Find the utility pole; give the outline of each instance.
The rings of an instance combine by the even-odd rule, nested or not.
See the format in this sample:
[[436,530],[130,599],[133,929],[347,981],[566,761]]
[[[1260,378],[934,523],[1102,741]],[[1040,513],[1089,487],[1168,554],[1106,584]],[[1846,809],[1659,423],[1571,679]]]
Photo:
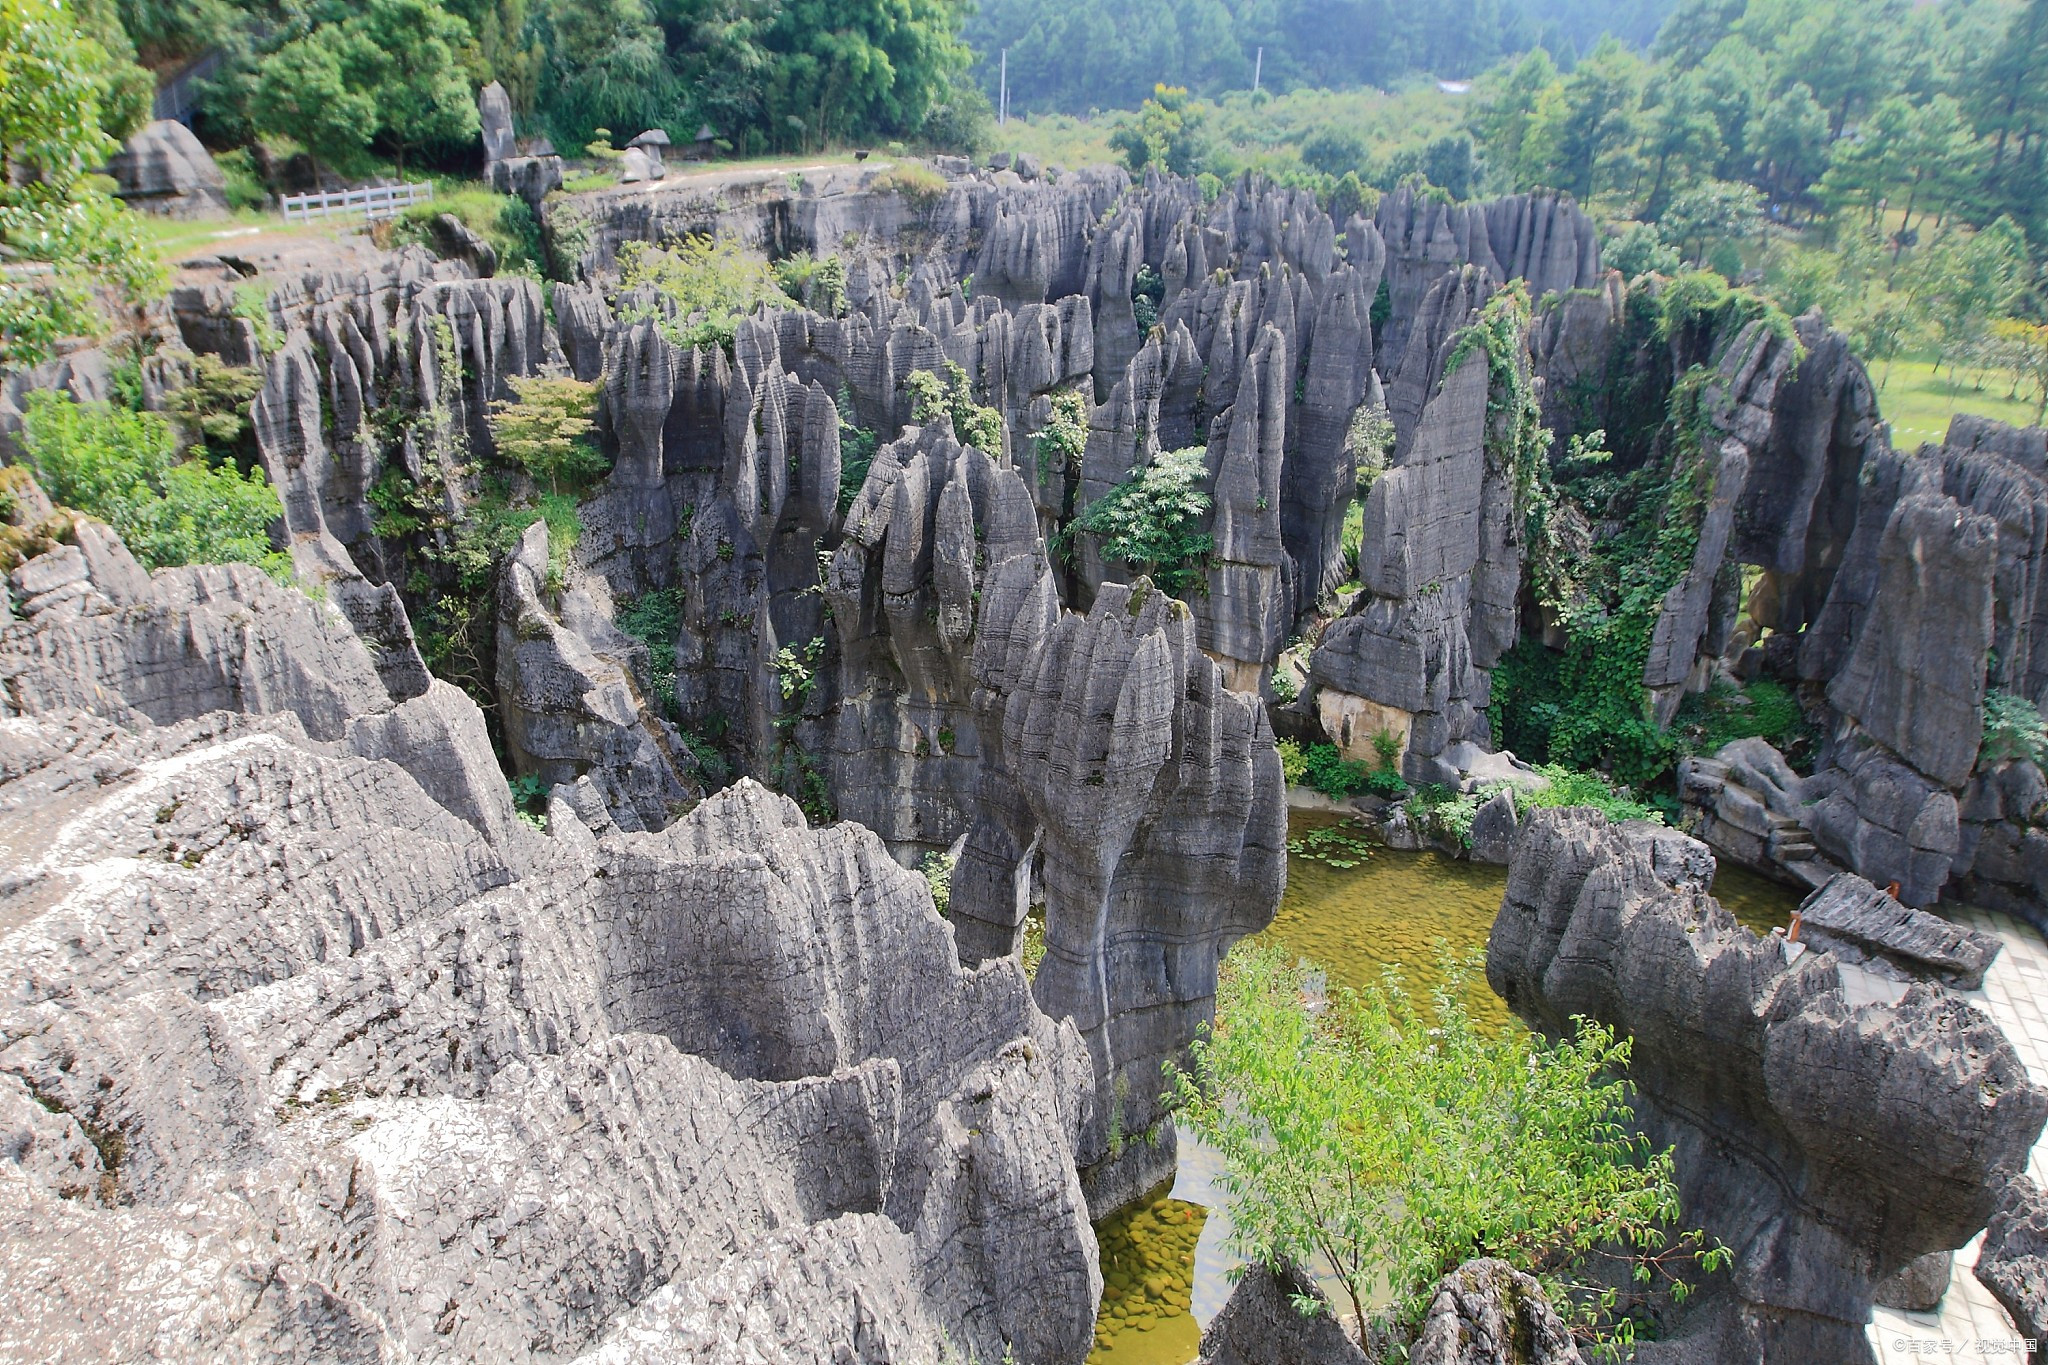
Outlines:
[[1007,85],[1007,48],[1003,48],[1001,54],[999,97],[999,126],[1006,126],[1008,102]]
[[1255,63],[1255,69],[1253,93],[1257,94],[1261,88],[1263,56],[1263,45],[1257,48]]

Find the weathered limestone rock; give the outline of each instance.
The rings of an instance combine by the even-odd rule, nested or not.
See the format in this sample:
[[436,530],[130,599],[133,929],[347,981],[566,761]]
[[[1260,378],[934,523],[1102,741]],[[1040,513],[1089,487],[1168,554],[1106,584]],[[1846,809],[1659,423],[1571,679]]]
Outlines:
[[1440,1282],[1419,1335],[1406,1357],[1412,1365],[1582,1365],[1570,1331],[1534,1278],[1497,1259],[1475,1259],[1460,1266]]
[[226,216],[228,208],[225,177],[191,129],[173,120],[156,120],[135,133],[109,163],[106,171],[116,181],[116,195],[129,205],[142,211],[182,218]]
[[1519,825],[1513,794],[1503,789],[1487,799],[1475,814],[1470,834],[1469,856],[1473,861],[1505,866],[1510,863]]
[[2010,1314],[2020,1335],[2038,1340],[2048,1337],[2048,1201],[2028,1177],[2016,1174],[2006,1186],[1991,1219],[1973,1273]]
[[119,609],[101,592],[78,615],[13,624],[0,638],[9,715],[0,724],[1,959],[8,976],[0,1039],[0,1355],[375,1361],[399,1352],[467,1359],[721,1360],[739,1332],[761,1360],[939,1361],[942,1349],[1078,1363],[1089,1344],[1100,1273],[1072,1156],[1094,1091],[1083,1041],[1039,1012],[1014,961],[964,969],[922,883],[856,825],[812,831],[790,803],[743,782],[658,836],[528,831],[488,762],[480,712],[446,687],[394,707],[362,646],[331,611],[252,572],[194,568],[158,573],[142,599]]
[[552,585],[547,524],[536,520],[500,574],[498,612],[497,680],[507,751],[519,773],[537,775],[547,787],[586,776],[593,779],[622,830],[659,830],[700,796],[679,737],[652,709],[630,665],[635,651],[643,648],[605,621],[578,588]]
[[2033,1085],[2004,1035],[1974,1007],[1938,987],[1916,983],[1895,1003],[1849,1007],[1832,957],[1810,952],[1788,966],[1778,944],[1749,934],[1706,894],[1714,864],[1705,847],[1679,833],[1645,825],[1614,826],[1593,811],[1541,811],[1524,828],[1488,949],[1488,981],[1530,1024],[1556,1033],[1581,1013],[1630,1034],[1638,1122],[1656,1145],[1673,1145],[1685,1214],[1734,1251],[1732,1269],[1707,1287],[1675,1330],[1696,1358],[1873,1360],[1864,1330],[1877,1286],[1922,1255],[1959,1246],[1991,1215],[1996,1192],[2022,1165],[2048,1114],[2048,1094]]
[[1271,730],[1256,698],[1224,688],[1219,668],[1198,650],[1188,608],[1141,580],[1134,586],[1105,584],[1086,618],[1059,612],[1043,575],[1005,634],[983,633],[975,663],[984,689],[984,792],[955,877],[952,904],[964,961],[1014,951],[1030,897],[1034,854],[1046,907],[1046,955],[1034,987],[1043,1009],[1077,1024],[1095,1061],[1100,1101],[1078,1149],[1094,1208],[1107,1212],[1156,1184],[1172,1167],[1171,1124],[1162,1122],[1157,1078],[1164,1060],[1178,1060],[1212,1011],[1217,963],[1233,942],[1269,923],[1284,879],[1285,790]]
[[1802,942],[1851,962],[1906,979],[1934,980],[1962,991],[1980,988],[1984,973],[2003,946],[1995,935],[1957,927],[1935,916],[1903,905],[1854,874],[1839,874],[1801,904]]
[[1937,1309],[1952,1280],[1954,1253],[1942,1250],[1919,1257],[1896,1275],[1878,1287],[1873,1300],[1879,1306],[1910,1312],[1931,1312]]
[[462,261],[480,278],[490,277],[496,273],[498,263],[496,250],[491,244],[452,214],[444,213],[434,217],[432,231],[437,248],[444,257]]
[[[1520,535],[1508,471],[1495,468],[1487,453],[1490,376],[1483,345],[1457,353],[1459,331],[1472,320],[1489,290],[1483,274],[1469,270],[1444,277],[1430,293],[1427,314],[1388,399],[1398,433],[1392,465],[1374,484],[1365,502],[1359,575],[1364,588],[1345,615],[1326,629],[1312,659],[1312,679],[1324,690],[1362,699],[1405,716],[1403,773],[1415,782],[1460,780],[1442,757],[1455,743],[1487,737],[1482,711],[1491,698],[1488,670],[1514,636],[1515,591],[1499,589],[1520,579]],[[1347,757],[1363,758],[1371,735],[1353,731]]]
[[[1326,1297],[1312,1278],[1291,1266],[1277,1273],[1261,1265],[1245,1271],[1223,1308],[1202,1334],[1200,1365],[1363,1365],[1367,1358],[1336,1317]],[[1320,1311],[1305,1315],[1294,1305],[1297,1297],[1318,1302]]]

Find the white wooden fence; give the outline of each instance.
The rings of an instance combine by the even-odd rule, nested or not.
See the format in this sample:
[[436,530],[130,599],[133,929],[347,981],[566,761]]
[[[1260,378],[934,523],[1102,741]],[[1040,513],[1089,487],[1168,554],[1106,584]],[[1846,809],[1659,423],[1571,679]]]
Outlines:
[[433,186],[428,182],[393,186],[374,186],[340,191],[282,196],[280,203],[285,221],[290,222],[340,215],[359,215],[371,220],[394,217],[406,207],[433,200]]

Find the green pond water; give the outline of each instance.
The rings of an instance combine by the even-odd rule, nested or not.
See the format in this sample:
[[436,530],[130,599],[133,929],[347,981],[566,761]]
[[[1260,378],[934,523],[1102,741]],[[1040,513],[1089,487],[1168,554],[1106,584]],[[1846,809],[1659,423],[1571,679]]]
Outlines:
[[[1273,923],[1261,937],[1324,966],[1334,983],[1364,990],[1392,968],[1412,997],[1425,1001],[1441,979],[1437,941],[1445,941],[1454,955],[1482,955],[1507,882],[1505,868],[1475,864],[1433,852],[1403,853],[1372,844],[1369,853],[1346,868],[1298,855],[1290,856],[1287,887]],[[1191,1311],[1190,1287],[1196,1282],[1196,1248],[1206,1216],[1201,1206],[1172,1199],[1164,1187],[1139,1205],[1097,1225],[1106,1288],[1090,1365],[1184,1365],[1196,1356],[1200,1330]],[[1751,872],[1723,866],[1712,892],[1742,923],[1761,935],[1788,921],[1799,895]],[[1474,1019],[1505,1028],[1513,1019],[1476,970],[1465,991]],[[1290,816],[1290,835],[1296,839],[1343,822],[1334,814],[1297,811]]]

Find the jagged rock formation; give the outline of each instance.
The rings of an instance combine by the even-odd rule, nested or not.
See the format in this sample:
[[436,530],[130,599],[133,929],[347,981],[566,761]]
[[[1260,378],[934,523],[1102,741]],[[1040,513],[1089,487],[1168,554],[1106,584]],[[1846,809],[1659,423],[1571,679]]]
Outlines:
[[2021,1174],[2008,1183],[1991,1218],[1973,1273],[2012,1317],[2020,1335],[2037,1340],[2048,1337],[2048,1201],[2029,1178]]
[[544,140],[524,154],[516,137],[510,98],[502,85],[494,80],[479,91],[478,106],[485,167],[484,179],[496,192],[520,196],[538,210],[548,193],[561,187],[563,179],[561,159]]
[[1311,673],[1324,730],[1348,757],[1370,757],[1374,735],[1388,731],[1399,741],[1402,770],[1414,782],[1458,780],[1457,745],[1488,745],[1484,708],[1491,699],[1489,670],[1515,636],[1522,539],[1511,468],[1489,452],[1492,385],[1487,347],[1465,340],[1494,283],[1482,269],[1468,267],[1439,281],[1427,297],[1401,369],[1387,393],[1397,437],[1389,466],[1366,496],[1359,573],[1363,589],[1346,614],[1326,629],[1313,657]]
[[1158,1078],[1163,1061],[1178,1060],[1212,1011],[1217,964],[1233,942],[1270,921],[1285,875],[1285,794],[1270,729],[1254,698],[1225,689],[1219,668],[1196,648],[1190,613],[1147,583],[1105,586],[1086,618],[1057,614],[1043,579],[1003,637],[991,635],[977,656],[990,697],[982,743],[998,750],[984,762],[981,810],[967,837],[952,901],[966,955],[1010,951],[1022,929],[1034,862],[1046,905],[1046,954],[1034,990],[1046,1012],[1078,1023],[1095,1059],[1104,1101],[1083,1140],[1081,1158],[1092,1173],[1095,1206],[1113,1208],[1152,1187],[1172,1169],[1171,1124],[1161,1124]]
[[1381,198],[1373,223],[1385,249],[1391,312],[1381,343],[1386,374],[1401,367],[1414,326],[1425,316],[1422,299],[1439,278],[1465,264],[1482,268],[1496,280],[1526,278],[1533,296],[1599,287],[1601,279],[1597,232],[1590,220],[1568,195],[1518,195],[1485,203],[1451,204],[1402,186]]
[[[1202,1335],[1200,1365],[1361,1365],[1368,1359],[1338,1320],[1325,1295],[1312,1278],[1291,1266],[1277,1272],[1263,1266],[1248,1267],[1224,1306]],[[1308,1315],[1295,1305],[1298,1298],[1320,1304],[1320,1310]]]
[[1411,1365],[1582,1365],[1570,1331],[1534,1278],[1497,1259],[1474,1259],[1448,1274],[1439,1284],[1418,1337],[1406,1356]]
[[1984,974],[2003,946],[1995,935],[1956,927],[1938,917],[1906,907],[1854,874],[1840,874],[1801,903],[1802,941],[1840,959],[1898,979],[1928,979],[1965,991],[1981,988]]
[[173,120],[155,120],[134,134],[108,164],[107,173],[116,181],[116,195],[126,203],[142,211],[180,218],[225,216],[228,210],[225,178],[211,156],[188,127]]
[[0,635],[7,700],[0,824],[11,853],[4,946],[9,978],[1,1035],[0,1354],[379,1360],[395,1351],[437,1358],[724,1359],[739,1332],[759,1359],[939,1360],[942,1343],[983,1356],[1078,1361],[1090,1342],[1099,1271],[1072,1158],[1093,1097],[1086,1051],[1074,1028],[1039,1013],[1013,960],[964,969],[923,885],[858,826],[810,830],[790,802],[743,782],[657,835],[592,834],[558,792],[551,839],[516,821],[475,707],[446,686],[397,702],[342,616],[245,568],[168,570],[144,579],[113,543],[46,554],[102,565]]
[[1686,1214],[1735,1253],[1730,1272],[1708,1282],[1669,1342],[1650,1349],[1651,1358],[1872,1360],[1864,1329],[1876,1287],[1921,1255],[1960,1246],[1991,1214],[1998,1190],[2020,1169],[2048,1114],[2048,1102],[1995,1025],[1967,1003],[1935,986],[1915,983],[1894,1003],[1848,1004],[1835,958],[1810,951],[1788,966],[1779,943],[1747,933],[1707,895],[1714,860],[1701,843],[1653,825],[1614,826],[1592,811],[1536,811],[1522,835],[1487,953],[1488,982],[1530,1024],[1556,1034],[1577,1014],[1599,1019],[1630,1035],[1638,1121],[1657,1145],[1673,1145]]

